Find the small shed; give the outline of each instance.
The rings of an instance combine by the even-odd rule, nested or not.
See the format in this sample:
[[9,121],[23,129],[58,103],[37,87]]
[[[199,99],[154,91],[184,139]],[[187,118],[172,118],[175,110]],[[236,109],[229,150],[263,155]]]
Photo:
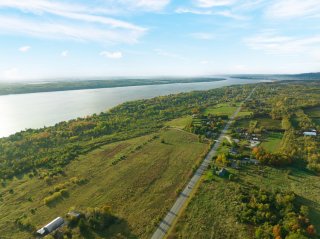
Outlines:
[[304,132],[304,134],[303,132],[304,136],[317,136],[317,133],[313,131],[311,132]]
[[228,171],[224,168],[223,168],[217,172],[217,175],[221,177],[223,177],[227,175],[228,173]]

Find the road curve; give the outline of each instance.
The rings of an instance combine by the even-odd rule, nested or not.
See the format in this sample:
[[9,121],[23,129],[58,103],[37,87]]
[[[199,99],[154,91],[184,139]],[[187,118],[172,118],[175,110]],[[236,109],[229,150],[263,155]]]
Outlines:
[[[188,196],[189,198],[193,190],[199,181],[204,172],[212,160],[213,156],[215,156],[223,138],[225,137],[227,131],[240,111],[243,103],[241,104],[230,118],[230,119],[221,133],[218,139],[209,152],[199,167],[186,186],[183,190],[179,195],[174,204],[164,218],[160,223],[151,238],[152,239],[162,239],[164,238],[181,211],[183,207],[187,202]],[[248,100],[251,96],[256,88],[254,88],[248,96],[244,101],[244,102]]]

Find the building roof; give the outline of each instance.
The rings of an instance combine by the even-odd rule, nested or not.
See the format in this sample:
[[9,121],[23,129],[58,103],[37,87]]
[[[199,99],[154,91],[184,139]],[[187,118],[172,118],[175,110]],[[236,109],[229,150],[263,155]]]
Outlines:
[[315,132],[304,132],[303,134],[306,136],[317,136],[317,133]]

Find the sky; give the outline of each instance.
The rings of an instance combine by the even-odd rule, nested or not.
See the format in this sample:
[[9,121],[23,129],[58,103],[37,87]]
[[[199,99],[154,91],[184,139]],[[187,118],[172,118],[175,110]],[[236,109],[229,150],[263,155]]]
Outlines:
[[51,0],[0,0],[0,81],[10,81],[32,79],[41,79],[128,76],[196,76],[230,74],[257,74],[320,72],[320,0]]

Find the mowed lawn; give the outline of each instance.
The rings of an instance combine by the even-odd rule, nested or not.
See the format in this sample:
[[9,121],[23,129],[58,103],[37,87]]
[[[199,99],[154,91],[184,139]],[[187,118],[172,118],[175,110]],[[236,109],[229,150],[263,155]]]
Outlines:
[[[210,115],[208,114],[217,115],[227,115],[228,117],[232,116],[237,109],[238,107],[238,105],[232,106],[226,103],[222,103],[224,104],[218,104],[217,106],[211,107],[205,110],[205,115]],[[247,116],[247,115],[251,115],[253,113],[246,111],[240,111],[238,115],[238,117]]]
[[180,238],[193,238],[232,239],[240,239],[253,238],[254,228],[237,222],[236,218],[238,189],[240,185],[246,185],[257,186],[270,191],[278,190],[293,191],[298,195],[298,200],[310,207],[311,221],[319,232],[320,228],[320,204],[319,183],[320,177],[312,174],[307,171],[301,170],[295,168],[279,169],[265,167],[265,176],[259,175],[257,166],[249,166],[240,170],[240,172],[230,169],[227,170],[240,177],[238,181],[234,182],[214,176],[214,180],[210,182],[202,182],[198,191],[182,215],[169,238],[173,239]]
[[266,140],[262,142],[261,146],[269,152],[274,153],[278,151],[281,145],[281,142],[283,135],[282,133],[274,132],[270,132]]
[[[82,209],[89,207],[99,207],[103,205],[111,206],[113,213],[127,222],[120,228],[114,228],[120,232],[128,231],[137,238],[149,238],[160,219],[175,200],[177,193],[183,186],[192,173],[192,167],[202,159],[202,155],[207,151],[208,145],[198,142],[198,137],[189,133],[173,129],[159,131],[156,139],[154,134],[112,144],[106,145],[74,161],[65,168],[65,176],[57,176],[49,186],[43,179],[25,177],[8,182],[6,187],[0,187],[0,191],[3,199],[0,203],[0,239],[22,238],[31,238],[30,234],[18,230],[14,223],[15,220],[24,214],[37,229],[58,216],[64,216],[71,208]],[[72,184],[67,187],[69,195],[50,207],[45,205],[43,199],[48,196],[56,185],[68,182],[75,177],[88,181],[82,185]],[[35,209],[35,214],[31,214],[31,209]],[[123,155],[124,160],[118,160]],[[116,165],[111,164],[116,160]],[[10,189],[14,190],[10,194]]]

